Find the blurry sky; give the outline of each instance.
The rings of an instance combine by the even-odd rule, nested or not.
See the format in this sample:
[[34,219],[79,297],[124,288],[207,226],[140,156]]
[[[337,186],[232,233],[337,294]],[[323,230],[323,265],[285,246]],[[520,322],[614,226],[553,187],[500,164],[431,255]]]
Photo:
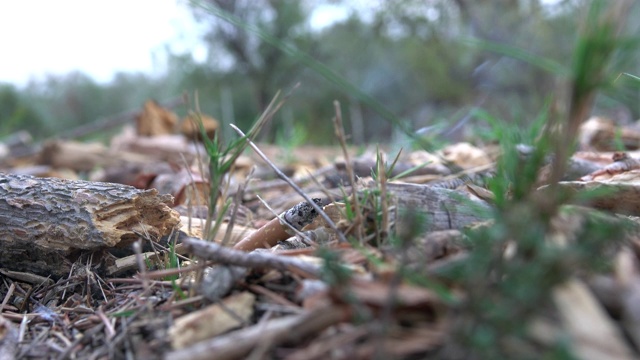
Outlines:
[[42,78],[45,73],[64,74],[74,70],[79,70],[88,74],[98,81],[108,82],[116,71],[141,71],[149,73],[162,70],[165,57],[164,47],[167,42],[175,51],[194,50],[197,55],[205,50],[198,47],[198,30],[185,3],[174,0],[120,0],[98,1],[74,0],[22,0],[18,1],[0,1],[0,81],[23,85],[32,77]]
[[[21,0],[17,1],[0,1],[0,81],[23,86],[31,79],[43,79],[46,73],[61,75],[77,70],[84,72],[99,82],[109,82],[116,72],[130,72],[140,71],[151,74],[163,71],[167,44],[176,53],[191,51],[197,60],[206,58],[206,49],[199,42],[200,26],[193,21],[186,1],[170,0],[111,0],[107,1],[67,0]],[[343,19],[347,16],[346,9],[333,5],[327,5],[314,10],[311,20],[311,27],[318,29],[334,21]]]
[[[43,79],[46,73],[61,75],[77,70],[84,72],[99,82],[109,82],[116,72],[134,72],[139,71],[151,74],[165,71],[166,45],[175,53],[191,52],[196,60],[206,59],[206,49],[199,40],[203,25],[198,25],[192,18],[186,0],[109,0],[105,1],[83,0],[0,0],[0,83],[5,82],[23,85],[31,79]],[[358,8],[360,17],[364,14],[363,9],[376,5],[380,0],[350,0],[346,6],[327,2],[313,8],[310,20],[311,27],[317,30],[346,18],[349,10],[345,7]],[[546,0],[545,3],[554,3],[558,0]]]

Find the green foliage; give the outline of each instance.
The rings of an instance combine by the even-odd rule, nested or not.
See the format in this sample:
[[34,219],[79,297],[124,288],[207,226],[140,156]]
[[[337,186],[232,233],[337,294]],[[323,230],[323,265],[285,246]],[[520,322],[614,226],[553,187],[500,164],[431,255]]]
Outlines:
[[[177,269],[179,266],[179,262],[177,254],[175,250],[175,243],[171,242],[169,245],[168,263],[167,263],[165,268],[170,269]],[[166,277],[165,276],[165,280],[170,281],[174,281],[178,279],[179,278],[177,274],[173,275],[170,275]]]
[[[15,92],[24,111],[18,111],[19,120],[12,120],[11,124],[12,131],[20,129],[27,130],[38,140],[42,138],[64,133],[74,128],[97,120],[106,116],[140,108],[144,101],[150,98],[155,98],[162,100],[175,96],[174,91],[169,89],[164,82],[167,79],[154,79],[144,74],[117,74],[110,84],[101,84],[97,83],[87,75],[79,72],[75,72],[62,76],[49,76],[43,80],[30,82],[26,87],[20,89],[14,88],[10,91]],[[0,125],[3,131],[11,125],[1,120]],[[0,107],[4,111],[13,108],[4,103]]]
[[4,136],[20,130],[25,130],[29,131],[36,136],[46,132],[47,129],[43,126],[41,117],[37,110],[27,102],[16,88],[10,85],[4,85],[0,84],[0,138]]
[[179,300],[187,299],[189,297],[182,289],[178,283],[178,280],[176,279],[171,279],[171,284],[172,288],[176,295],[176,298]]
[[636,86],[640,87],[640,77],[635,76],[631,74],[626,73],[622,74],[630,78],[631,78]]
[[306,125],[298,122],[279,128],[276,134],[275,143],[281,151],[279,157],[286,163],[290,163],[296,160],[295,150],[306,143],[309,138],[309,131]]
[[464,52],[461,43],[443,41],[435,36],[425,40],[414,37],[405,39],[398,46],[399,50],[404,52],[402,59],[408,66],[407,68],[418,73],[428,75],[405,80],[412,82],[417,82],[418,87],[425,90],[422,95],[436,102],[446,102],[454,104],[463,104],[469,94],[466,90],[473,87],[473,78],[461,75],[473,72],[473,64],[468,62],[456,61],[458,56]]
[[[548,193],[536,192],[535,185],[537,173],[553,146],[534,126],[525,130],[512,126],[500,126],[503,154],[498,164],[496,177],[491,181],[490,188],[494,192],[496,205],[493,224],[469,230],[467,234],[471,249],[468,259],[445,270],[443,275],[466,290],[465,302],[460,306],[461,318],[457,331],[458,345],[465,349],[470,359],[501,358],[539,358],[560,352],[566,354],[561,343],[551,349],[539,349],[537,354],[530,352],[537,347],[531,343],[527,333],[529,320],[540,314],[541,308],[551,306],[550,294],[552,289],[579,271],[582,275],[607,269],[607,258],[603,256],[623,235],[625,226],[611,217],[570,207],[563,207],[550,212],[545,200]],[[576,220],[578,232],[570,236],[577,240],[564,246],[550,240],[556,230],[552,225],[552,217],[561,216],[566,224]],[[524,157],[515,150],[515,144],[524,140],[536,145],[533,152]],[[505,255],[505,250],[508,246],[514,249],[509,256]],[[544,112],[539,118],[538,123],[547,119]]]
[[[349,109],[363,106],[364,140],[388,140],[392,130],[402,132],[423,148],[444,142],[448,123],[434,124],[438,120],[471,117],[482,140],[499,143],[503,151],[494,176],[487,185],[494,195],[493,224],[467,230],[469,257],[443,270],[436,279],[407,270],[401,260],[397,272],[403,280],[432,289],[456,309],[456,340],[469,359],[539,358],[573,359],[569,345],[561,339],[549,348],[533,345],[528,336],[528,322],[552,305],[551,290],[579,272],[584,275],[609,269],[607,253],[628,229],[626,224],[605,215],[565,205],[569,196],[552,186],[548,193],[537,191],[537,174],[555,152],[559,174],[572,150],[578,124],[590,113],[597,93],[610,104],[627,106],[634,117],[640,116],[637,92],[640,86],[637,52],[638,37],[632,30],[619,36],[623,17],[638,7],[615,17],[611,11],[617,2],[596,1],[565,1],[551,8],[538,1],[417,1],[382,2],[368,20],[354,13],[346,20],[317,31],[308,29],[308,12],[300,1],[285,1],[260,3],[215,1],[194,3],[194,13],[213,15],[207,38],[210,50],[208,63],[199,64],[188,54],[169,54],[170,71],[164,78],[154,79],[141,75],[120,74],[110,85],[99,85],[82,73],[53,77],[22,90],[0,87],[0,136],[23,126],[37,133],[39,129],[63,130],[107,114],[137,107],[145,98],[171,96],[184,90],[197,91],[203,102],[202,111],[244,128],[252,126],[246,137],[221,136],[205,140],[210,178],[209,213],[205,234],[211,240],[231,202],[224,195],[223,180],[240,154],[282,104],[274,100],[252,127],[254,115],[264,108],[273,92],[300,82],[290,118],[297,120],[264,131],[287,152],[305,141],[330,141],[331,102],[337,98]],[[429,219],[416,212],[400,213],[398,231],[384,239],[379,236],[385,225],[382,181],[389,177],[396,160],[387,166],[379,158],[373,175],[379,186],[360,192],[360,214],[356,213],[349,197],[344,196],[346,220],[353,222],[363,214],[362,232],[353,247],[366,240],[395,248],[401,255]],[[348,295],[347,285],[352,276],[335,252],[322,248],[317,253],[325,260],[322,277],[334,289]],[[557,234],[553,219],[579,224],[566,245],[552,241]],[[466,291],[465,298],[459,303],[440,280]],[[415,129],[442,125],[432,136],[415,136]],[[172,246],[168,266],[177,266],[177,257]],[[533,146],[530,153],[518,152],[519,143]],[[565,100],[558,84],[570,83]],[[231,57],[233,64],[222,65],[224,57]],[[175,292],[184,296],[174,281]],[[113,316],[129,316],[124,312]]]
[[520,60],[543,70],[554,75],[561,76],[568,76],[570,73],[570,68],[547,57],[539,56],[521,48],[510,45],[492,42],[481,39],[470,38],[461,40],[463,43],[485,51],[489,51],[507,56],[511,58]]
[[[235,161],[242,153],[246,147],[246,137],[238,138],[232,141],[227,145],[223,145],[219,138],[217,131],[212,139],[208,139],[198,112],[196,118],[201,129],[201,132],[209,160],[209,181],[210,187],[209,191],[208,214],[204,233],[207,240],[212,241],[217,231],[222,219],[230,205],[230,199],[227,199],[218,207],[219,198],[223,198],[223,185],[225,175],[229,172]],[[218,216],[215,220],[214,215],[217,208],[219,209]]]
[[322,279],[329,285],[336,288],[345,288],[353,275],[351,271],[347,267],[343,266],[338,253],[324,247],[320,247],[317,252],[317,255],[324,260],[323,264],[324,264],[321,275]]
[[[284,100],[280,98],[279,92],[246,134],[246,135],[224,143],[220,139],[219,132],[214,133],[214,138],[210,139],[206,134],[199,111],[194,114],[200,130],[208,157],[209,183],[210,184],[208,200],[208,214],[204,229],[205,239],[212,241],[217,232],[223,217],[226,213],[231,203],[231,199],[227,199],[225,195],[226,191],[223,186],[225,177],[234,165],[236,160],[248,146],[247,140],[254,140],[264,125],[272,119],[275,114],[283,104]],[[217,219],[213,218],[218,207]],[[221,198],[223,202],[219,201]]]
[[[551,305],[551,291],[578,271],[583,275],[609,269],[611,257],[606,255],[629,229],[626,223],[610,216],[565,205],[569,197],[552,183],[548,192],[536,191],[537,174],[551,153],[556,152],[554,170],[562,173],[563,163],[572,151],[572,143],[566,139],[573,139],[577,133],[578,114],[582,120],[596,91],[606,89],[610,75],[609,62],[620,48],[616,35],[609,27],[611,19],[602,2],[595,1],[576,46],[570,84],[572,91],[569,110],[559,124],[555,124],[546,106],[528,128],[505,124],[487,111],[476,110],[474,115],[488,123],[491,129],[489,136],[501,143],[502,155],[497,165],[497,173],[489,185],[495,196],[494,224],[470,230],[467,234],[471,251],[467,260],[444,271],[449,280],[460,284],[467,292],[465,303],[461,306],[462,318],[457,329],[459,345],[467,351],[467,358],[572,358],[565,345],[561,341],[548,350],[533,344],[528,336],[528,321],[540,314],[540,309]],[[533,145],[533,151],[527,153],[517,152],[516,145],[521,143]],[[562,136],[556,136],[551,127],[555,125],[563,126]],[[554,219],[568,227],[564,230],[553,223]],[[566,243],[553,241],[559,236],[563,236]],[[513,249],[506,255],[506,248]]]
[[[622,107],[629,110],[634,118],[640,117],[637,88],[630,86],[632,78],[625,75],[613,84],[610,76],[620,72],[638,74],[636,23],[625,27],[625,35],[614,45],[606,44],[606,37],[616,29],[609,27],[578,40],[577,23],[588,15],[589,1],[566,2],[546,6],[537,0],[513,2],[492,1],[466,2],[407,0],[381,3],[378,7],[340,3],[336,4],[349,10],[351,16],[321,29],[310,27],[310,20],[317,6],[326,5],[323,1],[310,7],[298,1],[258,2],[230,2],[213,0],[193,3],[193,13],[208,29],[202,38],[210,49],[206,62],[198,63],[190,53],[167,55],[167,72],[164,76],[152,77],[140,74],[118,74],[109,84],[98,84],[81,72],[50,77],[17,90],[21,100],[42,119],[22,122],[12,121],[11,128],[28,128],[37,137],[61,132],[111,114],[138,108],[146,99],[164,100],[185,92],[197,92],[203,101],[201,111],[221,121],[225,137],[230,137],[229,122],[246,129],[277,90],[301,84],[290,107],[296,122],[313,131],[312,143],[323,144],[332,142],[331,107],[332,100],[338,99],[345,108],[345,126],[355,125],[348,109],[357,108],[366,126],[350,128],[361,141],[388,141],[403,132],[420,147],[432,149],[461,133],[447,131],[456,120],[467,116],[468,109],[480,107],[500,118],[516,119],[526,126],[530,121],[528,114],[537,112],[559,86],[558,75],[569,79],[580,63],[587,69],[598,65],[612,46],[625,49],[624,56],[614,55],[607,75],[596,80],[596,85],[608,85],[596,103],[607,109]],[[263,140],[273,141],[282,131],[283,124],[275,122],[265,127]],[[579,40],[590,44],[593,53],[579,52],[572,56],[572,45]],[[415,130],[433,126],[443,126],[432,136],[415,136]],[[494,11],[497,3],[502,7],[499,15]],[[630,14],[637,14],[638,6],[630,8]],[[578,59],[586,56],[590,60],[587,64]],[[2,122],[3,131],[10,126]],[[476,126],[470,121],[465,127]]]
[[[479,229],[468,233],[472,250],[468,259],[458,267],[449,270],[448,276],[457,281],[469,292],[463,310],[464,321],[458,329],[458,339],[478,358],[536,358],[537,356],[526,352],[531,347],[522,347],[525,353],[518,353],[518,348],[508,344],[526,343],[529,320],[540,313],[541,309],[550,305],[551,290],[577,271],[583,274],[607,269],[607,259],[602,255],[612,246],[611,239],[620,239],[623,231],[619,223],[605,217],[587,216],[576,236],[577,241],[564,247],[551,243],[547,237],[549,226],[544,214],[535,214],[536,208],[530,203],[514,203],[496,216],[496,225]],[[517,247],[513,257],[505,258],[504,249],[508,245]],[[567,208],[563,215],[573,216],[579,213],[576,209]]]
[[[377,101],[331,68],[324,64],[316,60],[306,52],[299,50],[296,46],[284,41],[280,37],[272,35],[259,26],[256,26],[226,10],[219,4],[215,5],[210,3],[205,4],[199,3],[194,3],[204,10],[248,32],[257,36],[266,43],[272,47],[276,48],[292,59],[311,69],[317,74],[321,76],[342,91],[364,103],[388,121],[411,137],[415,137],[412,131],[407,125],[407,123],[403,121],[392,112],[387,109],[381,102]],[[289,7],[293,6],[289,3]],[[286,6],[281,9],[286,9]]]
[[601,89],[608,85],[612,74],[607,74],[608,67],[614,52],[619,49],[621,44],[617,37],[619,23],[623,19],[604,19],[607,3],[601,0],[593,1],[586,21],[586,25],[575,47],[572,66],[573,72],[574,91],[573,98],[585,97],[589,93],[597,89]]

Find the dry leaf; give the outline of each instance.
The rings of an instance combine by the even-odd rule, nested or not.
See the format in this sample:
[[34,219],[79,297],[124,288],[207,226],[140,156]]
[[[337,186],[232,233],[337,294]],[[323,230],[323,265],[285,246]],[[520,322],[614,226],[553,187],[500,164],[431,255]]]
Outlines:
[[248,292],[244,292],[226,298],[219,304],[215,304],[177,319],[169,331],[170,336],[173,348],[178,349],[186,347],[203,340],[212,338],[229,330],[239,327],[250,319],[253,314],[253,306],[255,302],[255,295]]
[[565,329],[572,340],[572,347],[579,359],[588,360],[633,359],[633,353],[624,340],[624,337],[584,283],[579,280],[573,279],[558,287],[553,292],[553,298],[561,317]]
[[136,118],[137,134],[141,136],[150,136],[165,135],[174,133],[178,120],[177,116],[169,110],[160,106],[155,100],[147,100],[144,105],[143,110]]
[[492,163],[492,161],[488,155],[482,150],[468,143],[465,142],[459,143],[448,146],[441,150],[443,158],[459,166],[464,169],[472,168],[487,165]]

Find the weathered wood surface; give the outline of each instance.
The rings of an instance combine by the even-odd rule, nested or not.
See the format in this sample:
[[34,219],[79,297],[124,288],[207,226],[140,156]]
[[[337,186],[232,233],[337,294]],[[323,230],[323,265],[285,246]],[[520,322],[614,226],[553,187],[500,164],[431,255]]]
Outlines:
[[71,169],[75,171],[90,171],[96,168],[110,168],[144,164],[150,161],[151,157],[131,152],[123,151],[113,151],[99,143],[85,143],[70,141],[51,140],[46,142],[43,146],[38,158],[39,165],[47,165],[59,169]]
[[44,178],[0,173],[0,266],[13,270],[60,275],[67,274],[72,263],[82,250],[91,251],[104,248],[128,245],[137,239],[139,233],[154,239],[168,234],[179,222],[179,214],[170,208],[173,199],[168,195],[158,195],[157,190],[140,190],[130,186],[116,184]]
[[[490,219],[491,206],[484,201],[469,193],[459,190],[452,190],[425,185],[405,183],[388,183],[386,187],[388,192],[397,203],[400,211],[415,211],[425,214],[428,220],[425,232],[460,229],[475,223]],[[364,186],[371,188],[376,187],[375,182],[372,181]]]

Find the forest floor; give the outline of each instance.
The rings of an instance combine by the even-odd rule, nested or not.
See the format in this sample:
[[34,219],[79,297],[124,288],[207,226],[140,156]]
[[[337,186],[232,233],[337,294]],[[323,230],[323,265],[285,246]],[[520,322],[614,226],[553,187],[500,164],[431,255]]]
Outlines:
[[[181,223],[155,237],[143,231],[114,248],[106,246],[96,250],[36,248],[32,251],[64,257],[64,264],[41,262],[37,271],[26,271],[0,256],[0,359],[353,359],[432,359],[541,358],[630,359],[640,357],[640,245],[637,196],[638,160],[635,152],[615,153],[585,134],[583,146],[592,148],[572,155],[562,186],[569,194],[597,188],[606,195],[571,201],[554,213],[545,213],[537,203],[550,188],[548,163],[534,173],[527,202],[517,202],[518,186],[508,183],[499,194],[491,182],[501,175],[504,150],[493,144],[454,143],[436,152],[406,150],[399,154],[370,147],[363,149],[332,147],[254,145],[283,174],[279,174],[252,149],[242,152],[212,197],[207,150],[179,135],[143,136],[129,128],[112,140],[110,146],[55,140],[30,153],[6,155],[2,162],[0,187],[14,174],[63,178],[75,185],[88,181],[116,182],[142,190],[152,188],[173,196],[170,213]],[[17,235],[0,224],[0,242],[9,247]],[[525,164],[532,150],[523,146],[512,149]],[[54,275],[61,265],[70,269],[64,276]],[[56,229],[45,216],[35,220]],[[14,195],[5,185],[5,204]],[[29,207],[10,208],[28,215]]]

